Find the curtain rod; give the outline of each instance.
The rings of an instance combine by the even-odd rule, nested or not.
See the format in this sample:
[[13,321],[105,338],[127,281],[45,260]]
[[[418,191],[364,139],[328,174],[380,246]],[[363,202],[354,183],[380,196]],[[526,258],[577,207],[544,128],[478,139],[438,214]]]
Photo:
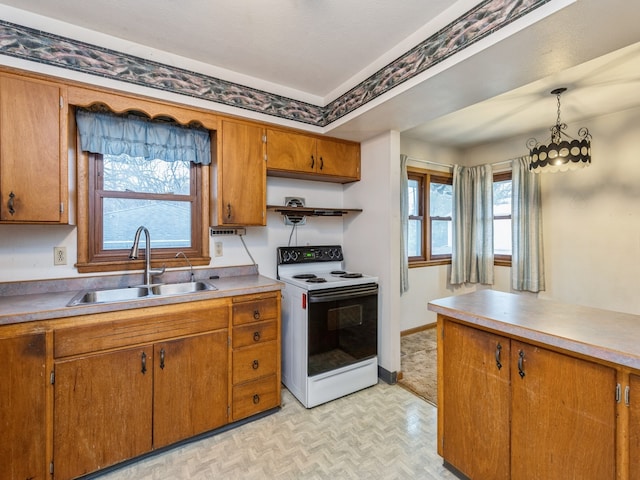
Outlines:
[[[452,169],[454,165],[449,164],[445,164],[427,160],[417,158],[413,157],[408,157],[408,160],[417,161],[415,162],[425,163],[446,168],[451,169]],[[494,162],[490,164],[492,167],[505,164],[505,165],[510,163],[515,159],[508,159],[510,160],[506,160],[495,162]]]

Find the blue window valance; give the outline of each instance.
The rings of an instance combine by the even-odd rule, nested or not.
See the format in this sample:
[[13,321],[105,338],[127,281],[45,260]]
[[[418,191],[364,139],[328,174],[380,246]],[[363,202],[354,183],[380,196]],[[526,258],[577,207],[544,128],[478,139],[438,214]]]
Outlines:
[[198,164],[209,165],[211,161],[210,133],[204,129],[192,128],[174,124],[156,121],[134,115],[119,116],[114,114],[77,109],[76,118],[82,150],[95,153],[115,155],[126,154],[133,157],[142,157],[149,160],[159,159],[167,161],[188,161]]

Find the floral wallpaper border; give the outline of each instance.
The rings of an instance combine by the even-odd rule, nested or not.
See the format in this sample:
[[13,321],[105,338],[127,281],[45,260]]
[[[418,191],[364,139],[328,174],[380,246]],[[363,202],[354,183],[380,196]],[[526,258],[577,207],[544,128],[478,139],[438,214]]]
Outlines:
[[199,73],[175,67],[0,20],[0,54],[153,88],[321,127],[328,125],[394,88],[552,0],[486,0],[481,3],[362,82],[324,107],[310,104]]

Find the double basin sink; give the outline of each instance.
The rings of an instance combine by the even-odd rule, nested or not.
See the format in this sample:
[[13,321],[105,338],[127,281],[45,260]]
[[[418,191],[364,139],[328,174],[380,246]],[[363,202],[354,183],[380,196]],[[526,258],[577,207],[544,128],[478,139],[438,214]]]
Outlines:
[[67,305],[70,306],[87,305],[136,300],[174,295],[189,294],[200,292],[218,290],[215,286],[203,281],[165,284],[159,284],[147,286],[140,286],[102,290],[98,290],[84,291],[75,296]]

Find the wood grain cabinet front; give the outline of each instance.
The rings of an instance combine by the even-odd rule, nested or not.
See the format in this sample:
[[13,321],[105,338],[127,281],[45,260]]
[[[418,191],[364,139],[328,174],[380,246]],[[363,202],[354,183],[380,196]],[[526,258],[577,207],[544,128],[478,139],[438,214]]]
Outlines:
[[445,317],[438,316],[442,338],[439,359],[439,393],[438,413],[439,419],[438,450],[448,464],[471,479],[549,479],[572,478],[584,480],[616,479],[616,369],[458,323]]
[[260,295],[236,298],[233,303],[232,360],[232,420],[238,420],[275,407],[280,406],[280,302],[278,296],[270,294],[266,296]]
[[54,479],[64,480],[87,474],[154,450],[220,427],[228,422],[229,348],[229,303],[224,299],[162,307],[152,307],[129,312],[119,320],[112,314],[100,314],[82,319],[78,325],[56,330],[54,341],[55,362],[54,405]]
[[336,139],[322,138],[272,129],[267,129],[266,137],[267,167],[268,175],[325,181],[339,183],[347,183],[360,180],[360,147],[358,143],[344,141]]
[[68,205],[67,113],[66,88],[62,85],[3,73],[0,77],[0,192],[2,196],[0,207],[0,223],[68,223]]
[[30,334],[0,338],[0,357],[3,363],[0,373],[0,478],[7,479],[25,479],[44,480],[49,478],[49,458],[47,458],[47,423],[46,393],[49,386],[49,378],[46,372],[46,342],[44,333]]

